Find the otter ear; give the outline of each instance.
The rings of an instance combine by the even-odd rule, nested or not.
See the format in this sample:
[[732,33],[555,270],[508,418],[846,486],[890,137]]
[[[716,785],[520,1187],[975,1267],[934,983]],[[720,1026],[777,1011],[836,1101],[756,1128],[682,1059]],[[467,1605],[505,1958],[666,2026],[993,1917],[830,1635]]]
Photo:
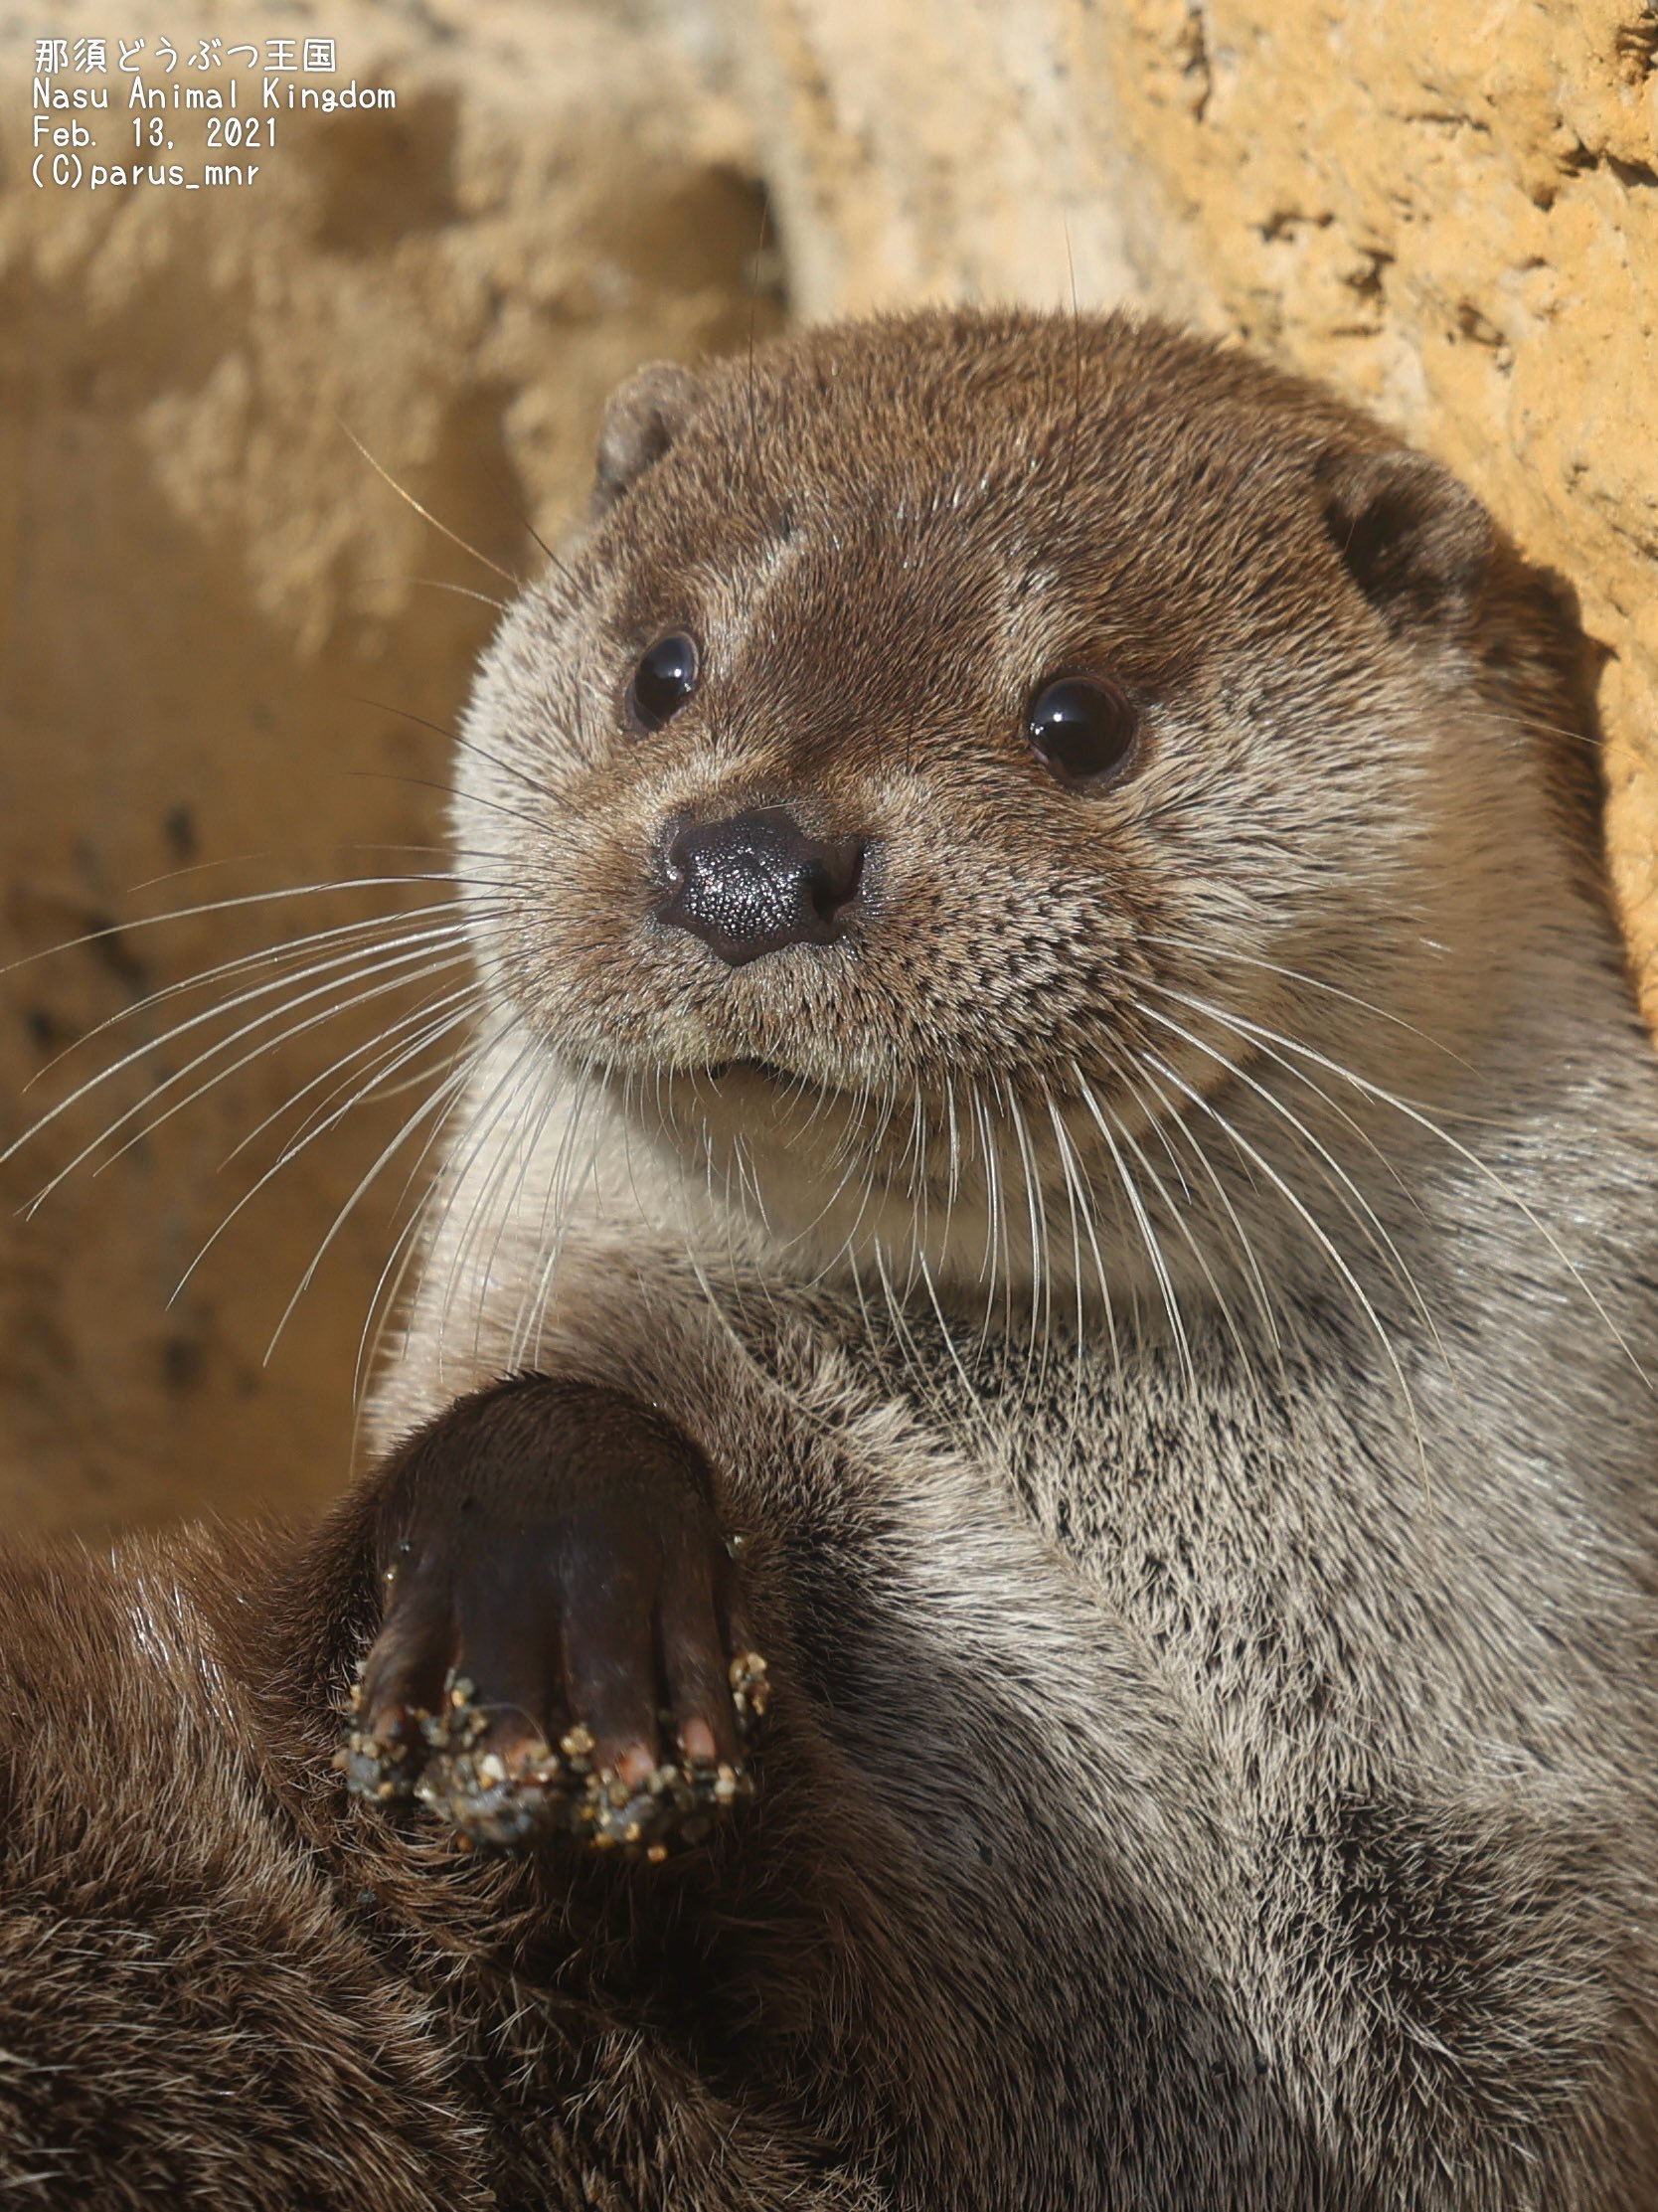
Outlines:
[[1487,571],[1495,543],[1494,526],[1482,505],[1450,472],[1423,455],[1405,450],[1325,453],[1316,469],[1325,526],[1358,588],[1396,631],[1453,623],[1468,606]]
[[595,511],[600,513],[615,503],[643,473],[669,450],[702,397],[702,387],[691,373],[675,363],[660,361],[641,366],[618,389],[610,399],[599,437],[593,503]]

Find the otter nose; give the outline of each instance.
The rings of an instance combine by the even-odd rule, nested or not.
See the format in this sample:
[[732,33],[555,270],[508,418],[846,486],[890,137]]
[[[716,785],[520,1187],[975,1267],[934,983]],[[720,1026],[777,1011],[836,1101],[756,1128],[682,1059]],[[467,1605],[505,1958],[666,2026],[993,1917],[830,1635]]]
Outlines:
[[751,810],[729,820],[681,829],[668,846],[667,859],[675,880],[671,894],[658,910],[660,918],[701,937],[733,966],[793,943],[830,943],[842,934],[841,914],[858,889],[865,849],[861,839],[819,839],[808,836],[784,809]]

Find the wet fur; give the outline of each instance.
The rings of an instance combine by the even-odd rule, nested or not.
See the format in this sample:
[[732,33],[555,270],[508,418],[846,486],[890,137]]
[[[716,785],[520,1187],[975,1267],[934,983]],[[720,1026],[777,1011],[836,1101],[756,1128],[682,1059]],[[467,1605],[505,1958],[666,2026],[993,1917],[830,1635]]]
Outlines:
[[[516,1366],[611,1387],[661,1411],[705,1456],[778,1693],[755,1806],[708,1851],[665,1870],[465,1857],[414,1815],[348,1814],[327,1765],[349,1669],[374,1629],[373,1484],[306,1538],[199,1537],[13,1573],[6,1590],[10,1771],[0,2041],[9,2170],[205,2190],[221,2204],[1259,2208],[1606,2212],[1658,2202],[1652,1470],[1658,1453],[1658,1085],[1597,881],[1569,732],[1584,735],[1570,625],[1463,490],[1323,396],[1235,354],[1114,321],[955,315],[845,327],[633,388],[611,417],[592,517],[491,648],[467,725],[454,822],[489,1012],[426,1225],[419,1279],[370,1412],[381,1446]],[[662,823],[787,801],[810,830],[875,836],[883,857],[851,945],[794,948],[733,973],[656,922]],[[1101,660],[1143,701],[1145,756],[1120,785],[1085,798],[1053,785],[1022,743],[1024,703],[1053,668]],[[620,702],[637,651],[678,623],[705,641],[705,689],[656,739],[627,734]]]

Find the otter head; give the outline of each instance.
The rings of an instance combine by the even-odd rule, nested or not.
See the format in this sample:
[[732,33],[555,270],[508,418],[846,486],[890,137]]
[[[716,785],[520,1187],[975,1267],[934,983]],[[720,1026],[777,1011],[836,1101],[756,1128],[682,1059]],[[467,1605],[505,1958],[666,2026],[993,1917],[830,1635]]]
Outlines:
[[507,617],[473,699],[456,811],[461,858],[492,885],[476,926],[487,981],[540,1048],[595,1075],[648,1142],[678,1153],[781,1237],[918,1251],[942,1274],[982,1268],[986,1227],[1017,1275],[1051,1223],[1229,1094],[1284,1081],[1268,1038],[1287,1033],[1395,1081],[1420,1029],[1465,1042],[1497,997],[1494,915],[1526,897],[1546,783],[1518,724],[1561,714],[1559,652],[1532,586],[1473,498],[1442,470],[1319,394],[1228,350],[1125,320],[959,313],[815,330],[697,373],[654,366],[623,387],[603,428],[591,515],[552,572]]

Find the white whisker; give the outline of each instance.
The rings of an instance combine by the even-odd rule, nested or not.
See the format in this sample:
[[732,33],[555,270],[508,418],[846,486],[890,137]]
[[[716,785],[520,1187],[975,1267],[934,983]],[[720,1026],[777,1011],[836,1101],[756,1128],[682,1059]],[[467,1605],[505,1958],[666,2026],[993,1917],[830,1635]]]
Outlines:
[[[288,990],[297,981],[309,982],[319,973],[335,974],[338,978],[305,990],[270,1008],[207,1047],[115,1118],[40,1189],[26,1210],[30,1218],[68,1176],[172,1089],[245,1038],[366,974],[405,969],[428,957],[433,945],[424,932],[420,940],[366,966],[355,966],[355,954],[339,955],[292,975],[239,994],[226,1004],[213,1006],[175,1026],[161,1038],[134,1049],[75,1090],[0,1157],[2,1163],[19,1144],[36,1135],[78,1102],[130,1065],[177,1042],[180,1037],[274,991]],[[372,997],[414,985],[410,975],[401,974],[361,995]],[[286,1034],[292,1036],[345,1009],[334,998],[323,1013]],[[239,1067],[286,1039],[279,1035],[235,1065]],[[225,1068],[195,1096],[200,1096],[237,1069]],[[148,1125],[158,1127],[177,1107],[168,1107]],[[460,944],[458,932],[443,932],[442,940]]]
[[[459,1025],[481,1001],[478,984],[470,979],[455,989],[422,1001],[419,1006],[381,1029],[372,1038],[351,1049],[283,1101],[237,1142],[222,1164],[228,1166],[284,1115],[296,1108],[305,1098],[362,1058],[378,1052],[389,1058],[396,1047],[394,1041],[423,1022],[434,1023],[433,1037]],[[326,1111],[353,1078],[349,1078],[320,1100],[294,1133],[301,1135],[314,1119]],[[394,1095],[376,1085],[374,1095],[382,1099]],[[447,1018],[458,1008],[454,1019]]]
[[1425,1444],[1409,1386],[1395,1347],[1374,1306],[1354,1273],[1320,1223],[1263,1154],[1202,1093],[1184,1080],[1172,1066],[1153,1053],[1146,1056],[1151,1066],[1200,1112],[1215,1120],[1234,1146],[1277,1189],[1324,1253],[1372,1330],[1397,1381],[1411,1427],[1425,1489],[1430,1487]]
[[[1147,1007],[1145,1014],[1198,1051],[1206,1055],[1276,1113],[1317,1158],[1344,1209],[1357,1222],[1375,1249],[1382,1253],[1410,1297],[1426,1327],[1454,1389],[1457,1385],[1454,1369],[1432,1313],[1413,1275],[1395,1240],[1359,1186],[1334,1155],[1274,1092],[1226,1055],[1156,1009]],[[1205,1009],[1211,1018],[1242,1035],[1247,1034],[1217,1009]],[[1154,986],[1164,996],[1182,997],[1163,986]],[[1383,1161],[1392,1174],[1392,1162]]]
[[1102,1137],[1146,1249],[1173,1333],[1181,1365],[1189,1387],[1195,1387],[1195,1368],[1185,1326],[1167,1264],[1139,1190],[1130,1173],[1106,1117],[1075,1060],[1069,1070],[1078,1095],[1089,1112]]
[[[442,1079],[430,1097],[408,1118],[341,1209],[291,1296],[266,1347],[264,1359],[267,1364],[290,1315],[350,1212],[390,1158],[425,1116],[443,1106],[464,1078],[464,1068]],[[349,1102],[325,1123],[284,1152],[233,1208],[190,1263],[168,1302],[173,1303],[215,1244],[249,1202],[303,1149],[348,1112],[355,1102]]]

